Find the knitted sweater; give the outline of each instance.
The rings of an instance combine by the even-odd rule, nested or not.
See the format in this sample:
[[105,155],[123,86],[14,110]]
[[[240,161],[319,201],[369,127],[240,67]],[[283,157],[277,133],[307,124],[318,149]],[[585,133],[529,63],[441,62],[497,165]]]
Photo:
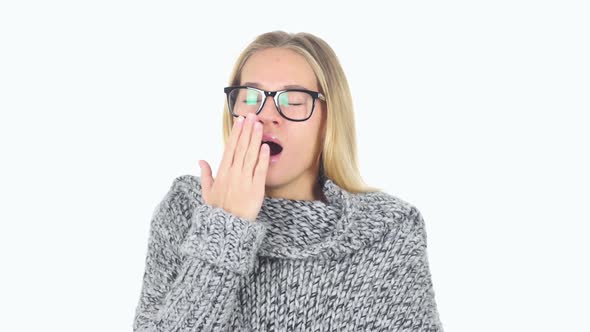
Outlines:
[[443,331],[436,304],[427,257],[424,221],[419,211],[410,203],[383,192],[351,194],[328,179],[321,182],[327,202],[265,197],[260,211],[255,222],[240,218],[220,208],[205,204],[201,197],[200,176],[184,175],[176,178],[167,194],[153,212],[150,228],[142,287],[133,322],[133,330],[146,332],[167,331]]

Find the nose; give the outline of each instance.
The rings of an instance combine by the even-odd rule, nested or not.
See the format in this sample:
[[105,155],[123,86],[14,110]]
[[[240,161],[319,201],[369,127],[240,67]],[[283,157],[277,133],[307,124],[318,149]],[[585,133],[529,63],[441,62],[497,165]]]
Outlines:
[[265,96],[266,100],[263,107],[260,111],[257,116],[259,121],[263,124],[268,123],[279,123],[281,120],[281,116],[275,104],[274,100],[272,96]]

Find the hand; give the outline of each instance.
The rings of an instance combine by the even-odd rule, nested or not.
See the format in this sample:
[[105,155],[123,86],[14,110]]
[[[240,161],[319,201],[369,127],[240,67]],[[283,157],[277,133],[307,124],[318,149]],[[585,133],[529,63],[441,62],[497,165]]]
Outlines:
[[261,146],[262,136],[262,125],[255,114],[249,114],[247,119],[239,118],[235,120],[215,179],[213,179],[210,165],[205,161],[200,159],[202,197],[207,204],[221,208],[234,215],[254,222],[261,208],[265,192],[265,183],[269,162],[270,148],[266,143]]

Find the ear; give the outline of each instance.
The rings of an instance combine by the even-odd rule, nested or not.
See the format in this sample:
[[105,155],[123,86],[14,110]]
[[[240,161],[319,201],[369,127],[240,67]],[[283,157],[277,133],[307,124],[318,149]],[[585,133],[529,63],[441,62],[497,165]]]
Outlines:
[[325,140],[327,129],[328,121],[327,117],[327,113],[326,109],[322,108],[322,112],[320,130],[320,135],[322,147]]

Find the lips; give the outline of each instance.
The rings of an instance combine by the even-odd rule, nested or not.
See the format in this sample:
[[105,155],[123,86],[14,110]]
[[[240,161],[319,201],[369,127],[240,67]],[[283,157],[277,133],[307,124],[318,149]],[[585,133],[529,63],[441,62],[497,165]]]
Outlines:
[[283,149],[283,146],[279,139],[275,136],[271,134],[263,134],[262,140],[261,144],[266,143],[269,145],[270,149],[270,155],[273,156],[277,155],[281,153]]

